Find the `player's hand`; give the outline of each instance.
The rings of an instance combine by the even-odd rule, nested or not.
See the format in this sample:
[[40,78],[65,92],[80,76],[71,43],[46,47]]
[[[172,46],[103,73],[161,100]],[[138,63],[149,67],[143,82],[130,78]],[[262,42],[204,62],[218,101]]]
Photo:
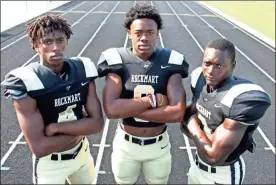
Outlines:
[[166,95],[163,95],[159,93],[156,94],[157,106],[155,107],[160,107],[168,105],[168,99]]
[[48,136],[52,136],[56,134],[57,130],[57,124],[55,123],[51,123],[45,127],[45,135]]

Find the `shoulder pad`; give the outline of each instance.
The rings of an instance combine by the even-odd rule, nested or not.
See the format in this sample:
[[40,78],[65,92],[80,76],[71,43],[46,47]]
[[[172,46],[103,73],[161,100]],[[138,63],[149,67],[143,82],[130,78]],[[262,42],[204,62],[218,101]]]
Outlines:
[[226,116],[230,118],[231,119],[238,121],[242,124],[247,125],[255,125],[259,123],[259,121],[264,115],[266,111],[271,104],[271,100],[268,94],[259,86],[255,84],[237,84],[239,85],[234,85],[226,94],[223,98],[221,102],[222,104],[226,105],[227,108],[228,106],[228,111],[226,111]]
[[191,85],[194,89],[195,88],[199,78],[202,73],[202,67],[197,67],[199,68],[194,69],[191,74]]
[[98,73],[94,63],[92,62],[90,58],[86,57],[73,57],[70,59],[81,61],[83,64],[85,70],[86,76],[86,78],[93,77],[97,77],[98,75]]
[[112,48],[108,49],[103,52],[102,53],[98,61],[97,65],[97,69],[99,77],[101,77],[105,76],[109,73],[114,73],[119,75],[122,73],[123,69],[122,64],[123,66],[123,62],[119,52],[117,48]]
[[231,87],[231,88],[226,94],[221,101],[221,103],[225,105],[230,108],[231,107],[234,100],[237,97],[241,94],[251,91],[261,91],[265,93],[266,93],[261,87],[255,84],[238,84]]
[[[105,50],[102,54],[104,58],[107,62],[109,66],[112,65],[119,64],[123,63],[120,55],[117,48],[108,48],[110,49]],[[100,62],[104,62],[104,60],[102,61],[98,61]],[[98,64],[99,66],[99,63]]]
[[178,52],[174,50],[171,50],[171,51],[168,63],[169,64],[182,65],[184,59],[184,55],[183,55]]
[[[13,70],[6,75],[6,79],[4,80],[8,81],[9,78],[14,78],[16,82],[17,81],[20,79],[24,84],[26,88],[27,91],[32,91],[44,89],[44,86],[42,82],[34,71],[28,66],[24,67],[20,67]],[[15,84],[12,83],[14,82],[9,82],[11,83],[6,85],[12,87],[13,85],[15,86]]]
[[[184,55],[183,55],[176,51],[168,48],[162,48],[161,50],[160,48],[159,61],[157,61],[163,64],[169,64],[170,67],[167,70],[170,76],[177,73],[181,75],[183,77],[181,78],[186,78],[188,75],[189,64],[186,61]],[[162,67],[163,66],[161,64],[161,69]]]

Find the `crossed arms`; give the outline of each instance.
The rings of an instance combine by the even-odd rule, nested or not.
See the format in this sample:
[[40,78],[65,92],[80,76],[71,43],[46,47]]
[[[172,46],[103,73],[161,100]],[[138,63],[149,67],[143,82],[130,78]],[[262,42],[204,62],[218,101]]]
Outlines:
[[98,132],[102,130],[104,123],[100,103],[96,93],[96,88],[94,82],[90,82],[89,87],[88,93],[87,100],[85,107],[88,117],[78,120],[64,122],[61,124],[52,123],[45,127],[43,121],[42,116],[38,108],[35,100],[28,96],[24,98],[16,100],[16,99],[13,100],[15,109],[19,124],[24,135],[28,143],[31,150],[36,157],[42,157],[52,153],[58,151],[62,150],[65,146],[76,140],[81,136],[88,135]]
[[240,142],[248,126],[241,124],[237,121],[226,118],[222,124],[216,128],[213,134],[207,134],[200,128],[201,122],[195,115],[196,113],[195,102],[190,103],[187,107],[184,120],[181,124],[182,130],[189,138],[193,140],[196,146],[199,155],[202,160],[207,163],[211,165],[219,165],[225,162],[227,158],[238,145]]
[[[148,97],[143,97],[128,99],[120,98],[122,90],[122,80],[120,76],[113,73],[109,73],[106,78],[106,85],[103,92],[103,106],[106,114],[108,118],[112,119],[132,117],[136,117],[142,119],[154,122],[165,123],[182,121],[186,106],[186,96],[185,91],[182,84],[182,78],[180,74],[175,74],[170,77],[168,81],[167,90],[167,96],[163,96],[165,100],[164,106],[157,107],[151,109],[151,105]],[[157,93],[157,99],[163,95]]]

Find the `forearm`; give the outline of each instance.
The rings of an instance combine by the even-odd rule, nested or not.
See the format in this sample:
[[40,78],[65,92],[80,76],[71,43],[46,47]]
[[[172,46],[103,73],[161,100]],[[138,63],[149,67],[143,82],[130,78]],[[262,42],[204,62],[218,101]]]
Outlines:
[[100,132],[102,130],[104,123],[102,122],[104,122],[102,118],[83,118],[83,119],[72,121],[60,123],[59,122],[56,126],[56,133],[64,134],[68,135],[77,136],[84,136],[89,135]]
[[120,98],[115,100],[111,103],[106,106],[105,109],[106,114],[108,118],[113,119],[123,118],[132,117],[139,114],[148,109],[151,107],[148,97],[144,97],[142,98],[126,99]]
[[189,101],[186,107],[185,114],[183,121],[186,123],[188,123],[188,120],[193,116],[197,114],[197,111],[195,107],[195,103],[191,101]]
[[41,157],[46,156],[54,152],[62,151],[64,148],[65,147],[71,143],[75,140],[79,138],[75,136],[63,135],[59,135],[57,136],[48,136],[50,137],[44,136],[39,145],[39,146],[36,147],[40,149],[32,152],[37,156],[35,157]]
[[182,122],[180,124],[180,128],[183,133],[190,139],[192,139],[191,134],[186,124]]
[[171,106],[169,105],[167,106],[161,107],[159,108],[149,109],[136,116],[135,117],[153,122],[164,123],[172,123],[181,121],[183,119],[184,113],[186,111],[182,110],[186,108],[181,108],[180,105]]
[[213,162],[213,156],[214,152],[212,147],[212,143],[205,133],[200,127],[198,120],[195,120],[198,118],[194,118],[189,122],[188,127],[191,137],[193,140],[196,146],[198,152],[203,161],[204,161],[209,164],[212,164]]

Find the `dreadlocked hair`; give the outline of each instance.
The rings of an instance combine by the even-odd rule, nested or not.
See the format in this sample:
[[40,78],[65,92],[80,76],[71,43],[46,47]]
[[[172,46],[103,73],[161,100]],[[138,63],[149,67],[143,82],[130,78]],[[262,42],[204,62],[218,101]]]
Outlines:
[[139,19],[146,18],[151,19],[155,21],[157,25],[157,29],[159,30],[163,28],[163,21],[157,9],[153,6],[147,5],[145,4],[141,5],[137,4],[131,8],[126,14],[125,20],[124,23],[124,27],[129,30],[131,25],[134,20]]
[[[66,36],[67,39],[69,39],[71,35],[73,35],[71,28],[71,27],[64,18],[52,14],[48,14],[46,15],[45,15],[33,20],[27,24],[27,33],[29,37],[31,42],[34,43],[36,42],[37,38],[41,38],[47,34],[51,33],[56,30],[63,32]],[[34,50],[34,46],[32,46],[33,48]]]

